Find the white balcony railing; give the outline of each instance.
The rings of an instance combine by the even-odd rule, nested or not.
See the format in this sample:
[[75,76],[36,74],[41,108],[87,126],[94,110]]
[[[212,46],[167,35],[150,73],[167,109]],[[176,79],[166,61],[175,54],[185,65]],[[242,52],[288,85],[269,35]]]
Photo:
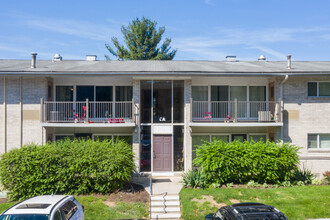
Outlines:
[[236,101],[193,101],[191,98],[191,110],[192,114],[191,121],[222,122],[251,122],[260,121],[273,122],[281,122],[281,101]]
[[67,123],[84,122],[122,123],[129,121],[132,121],[132,111],[133,107],[132,105],[133,101],[115,101],[109,102],[89,101],[88,99],[85,101],[71,101],[67,102],[57,101],[45,101],[41,100],[42,113],[41,116],[42,122],[47,122],[58,123],[65,122]]

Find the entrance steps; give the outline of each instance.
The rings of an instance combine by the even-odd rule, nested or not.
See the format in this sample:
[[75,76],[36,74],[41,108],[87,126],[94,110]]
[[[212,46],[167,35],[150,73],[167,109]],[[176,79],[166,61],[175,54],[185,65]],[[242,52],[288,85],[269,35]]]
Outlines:
[[177,219],[181,218],[180,199],[178,195],[169,195],[166,193],[164,194],[156,195],[152,195],[151,198],[151,208],[150,206],[151,214],[150,219]]

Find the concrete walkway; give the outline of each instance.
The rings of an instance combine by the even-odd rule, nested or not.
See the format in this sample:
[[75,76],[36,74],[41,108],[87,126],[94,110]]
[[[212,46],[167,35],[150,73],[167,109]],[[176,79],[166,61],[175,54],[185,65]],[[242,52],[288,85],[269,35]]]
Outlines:
[[151,211],[150,219],[180,219],[181,215],[180,201],[179,194],[183,186],[181,182],[183,178],[180,176],[162,177],[157,176],[152,178],[152,187],[150,192],[150,178],[144,177],[134,178],[134,182],[144,186],[145,190],[150,194],[151,191],[151,207],[150,211]]

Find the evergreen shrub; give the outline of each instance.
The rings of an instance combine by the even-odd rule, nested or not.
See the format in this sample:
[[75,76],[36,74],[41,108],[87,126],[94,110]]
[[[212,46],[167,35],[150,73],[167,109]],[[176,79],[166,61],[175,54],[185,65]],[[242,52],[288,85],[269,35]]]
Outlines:
[[196,148],[196,159],[193,161],[195,165],[200,167],[205,175],[206,180],[208,184],[216,183],[223,184],[232,182],[237,183],[246,183],[252,180],[258,183],[280,183],[284,181],[289,181],[293,171],[295,170],[299,162],[298,152],[299,147],[287,143],[261,142],[247,141],[243,142],[235,141],[230,143],[226,143],[220,140],[213,140],[212,143],[206,142],[202,145]]
[[72,194],[109,193],[122,187],[124,183],[128,181],[134,170],[133,153],[130,145],[123,141],[118,140],[114,142],[106,140],[102,142],[89,140],[72,140],[66,139],[41,146],[30,144],[19,149],[15,149],[3,154],[0,163],[0,177],[1,185],[11,193],[10,198],[15,200],[19,200],[38,195],[51,194]]

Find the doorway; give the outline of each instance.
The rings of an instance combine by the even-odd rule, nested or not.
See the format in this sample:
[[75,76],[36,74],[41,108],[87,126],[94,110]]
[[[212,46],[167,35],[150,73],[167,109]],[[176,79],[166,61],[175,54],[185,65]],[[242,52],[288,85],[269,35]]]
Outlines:
[[153,171],[172,171],[172,135],[154,135],[153,138]]

